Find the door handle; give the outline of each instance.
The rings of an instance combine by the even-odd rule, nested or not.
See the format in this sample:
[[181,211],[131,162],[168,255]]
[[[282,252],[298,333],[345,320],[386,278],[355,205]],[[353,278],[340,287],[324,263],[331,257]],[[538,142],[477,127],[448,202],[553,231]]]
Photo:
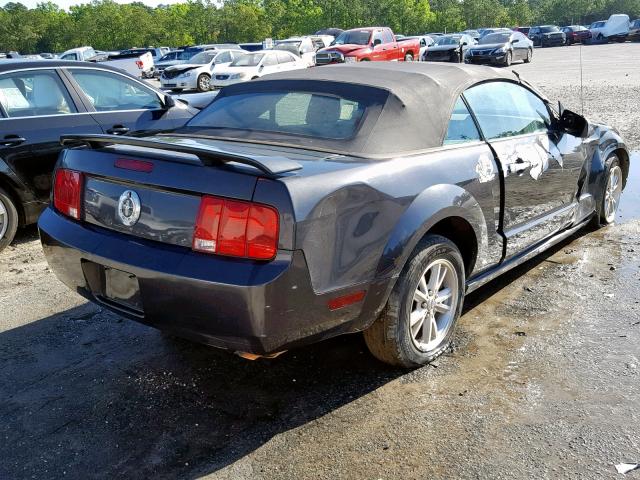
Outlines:
[[122,125],[114,125],[113,127],[107,130],[107,133],[112,134],[118,135],[122,135],[127,133],[131,130],[129,128]]
[[518,158],[515,162],[507,165],[507,170],[509,174],[521,174],[527,169],[531,167],[531,163],[530,162],[526,162],[520,158]]
[[16,146],[21,144],[25,142],[27,140],[23,137],[21,137],[17,135],[7,135],[3,138],[5,139],[0,140],[0,145],[5,146]]

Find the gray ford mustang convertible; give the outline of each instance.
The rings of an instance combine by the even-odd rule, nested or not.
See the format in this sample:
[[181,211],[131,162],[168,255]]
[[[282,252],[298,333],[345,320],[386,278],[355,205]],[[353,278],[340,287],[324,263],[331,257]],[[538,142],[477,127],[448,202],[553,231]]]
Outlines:
[[512,74],[486,67],[413,63],[400,64],[382,62],[293,71],[227,87],[182,129],[137,139],[97,134],[67,136],[63,141],[85,144],[62,152],[55,172],[52,202],[38,222],[46,258],[59,278],[79,294],[125,316],[210,345],[245,354],[267,355],[344,333],[362,331],[373,354],[385,362],[408,367],[426,364],[446,349],[463,305],[464,295],[565,238],[588,223],[612,224],[629,168],[629,153],[617,132],[561,108],[557,111],[532,87]]

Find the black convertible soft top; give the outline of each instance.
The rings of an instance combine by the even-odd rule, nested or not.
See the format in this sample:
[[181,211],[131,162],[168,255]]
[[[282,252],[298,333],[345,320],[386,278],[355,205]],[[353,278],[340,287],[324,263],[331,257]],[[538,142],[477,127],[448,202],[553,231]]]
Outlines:
[[330,90],[335,88],[336,93],[345,88],[361,89],[366,88],[386,92],[386,100],[375,118],[359,129],[353,138],[342,140],[328,140],[252,132],[240,136],[244,140],[266,143],[277,143],[366,157],[385,157],[422,151],[442,145],[453,108],[458,97],[467,88],[482,81],[501,80],[519,82],[519,78],[511,72],[484,66],[410,62],[363,62],[351,65],[333,65],[273,74],[256,81],[241,83],[225,87],[215,101],[225,96],[268,90]]

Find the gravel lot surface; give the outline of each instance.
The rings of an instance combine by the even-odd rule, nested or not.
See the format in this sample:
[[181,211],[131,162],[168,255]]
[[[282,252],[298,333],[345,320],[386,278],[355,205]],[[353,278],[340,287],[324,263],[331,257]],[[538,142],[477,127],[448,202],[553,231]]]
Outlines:
[[[468,297],[452,350],[429,366],[410,372],[389,368],[373,360],[359,335],[351,335],[287,353],[274,360],[249,362],[223,352],[168,337],[88,303],[62,285],[46,266],[34,227],[21,232],[16,243],[0,254],[0,478],[210,478],[220,479],[383,478],[574,478],[597,479],[617,477],[613,464],[640,462],[640,273],[640,155],[635,155],[618,225],[595,231],[585,231]],[[585,115],[619,128],[631,149],[640,149],[640,43],[582,47]],[[579,45],[565,48],[536,49],[532,64],[513,67],[551,98],[580,113]],[[640,478],[640,470],[626,477]]]

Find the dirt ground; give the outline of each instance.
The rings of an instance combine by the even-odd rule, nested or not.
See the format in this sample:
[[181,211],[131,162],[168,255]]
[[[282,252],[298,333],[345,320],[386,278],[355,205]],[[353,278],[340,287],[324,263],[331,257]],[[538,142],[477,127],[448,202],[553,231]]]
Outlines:
[[[168,337],[88,303],[62,285],[46,266],[34,227],[20,232],[17,243],[0,254],[0,478],[146,478],[287,479],[567,478],[598,479],[619,477],[613,464],[640,462],[640,154],[632,159],[632,177],[623,196],[618,225],[595,231],[585,231],[468,297],[451,352],[429,366],[410,372],[388,368],[371,358],[360,335],[347,336],[284,354],[276,360],[249,362],[223,352]],[[619,128],[631,149],[640,150],[640,43],[535,50],[532,64],[513,67],[554,100],[561,99],[566,107],[580,111],[579,51],[583,51],[584,114]],[[640,479],[640,470],[626,476]]]

